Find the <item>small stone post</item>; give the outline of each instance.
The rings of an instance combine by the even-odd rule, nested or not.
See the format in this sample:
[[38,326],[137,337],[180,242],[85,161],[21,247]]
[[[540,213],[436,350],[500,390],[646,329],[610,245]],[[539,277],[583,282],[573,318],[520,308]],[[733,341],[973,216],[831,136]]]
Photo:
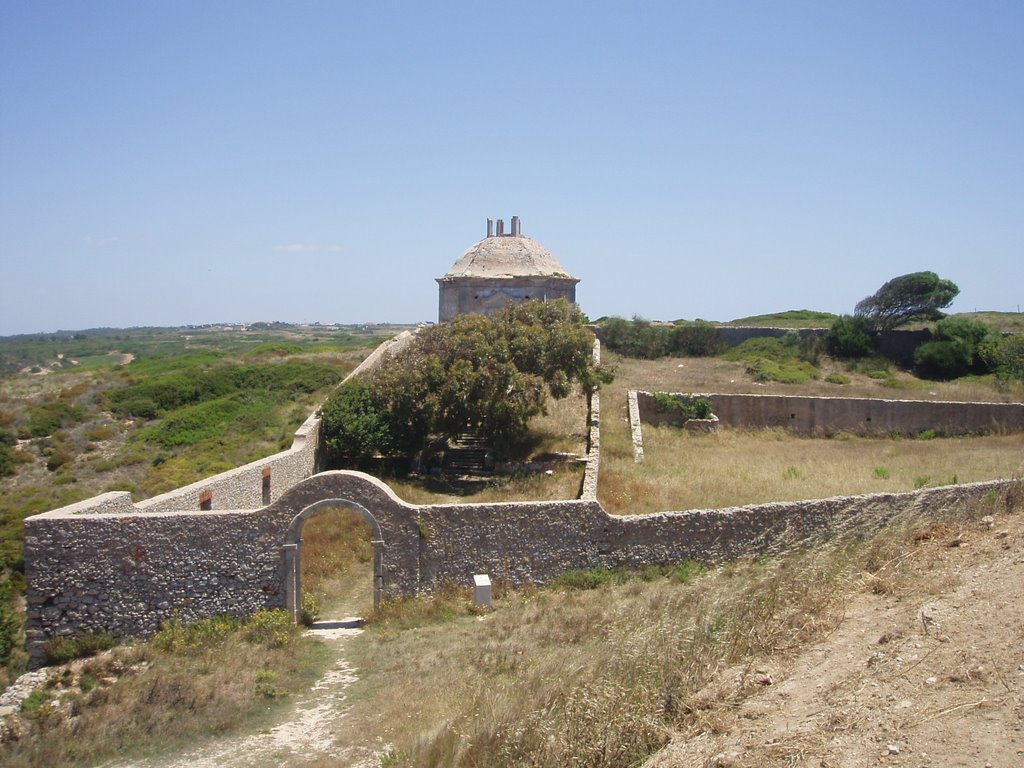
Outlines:
[[474,575],[474,604],[479,606],[490,607],[492,599],[492,589],[490,580],[488,575],[484,574]]

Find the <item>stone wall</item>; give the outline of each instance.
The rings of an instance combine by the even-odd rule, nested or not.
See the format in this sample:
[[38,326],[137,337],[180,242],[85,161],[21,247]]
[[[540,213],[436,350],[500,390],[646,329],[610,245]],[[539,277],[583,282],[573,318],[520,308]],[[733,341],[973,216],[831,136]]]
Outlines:
[[1019,481],[998,481],[896,494],[885,494],[622,517],[607,515],[596,500],[414,506],[402,502],[385,484],[359,472],[337,471],[317,474],[297,484],[265,509],[137,514],[131,510],[81,514],[69,508],[26,519],[27,634],[33,664],[40,664],[45,638],[94,630],[129,636],[147,636],[172,614],[188,621],[221,613],[246,614],[261,608],[295,607],[297,595],[289,593],[289,552],[299,552],[303,511],[331,500],[366,510],[377,533],[382,598],[428,592],[447,581],[467,585],[478,572],[511,585],[544,584],[568,569],[674,563],[690,558],[710,564],[742,555],[779,552],[795,544],[840,535],[865,535],[877,529],[897,514],[938,515],[964,504],[987,502],[994,508],[1013,493],[1020,497]]
[[[224,613],[243,615],[262,608],[297,608],[302,525],[310,514],[331,505],[351,507],[367,518],[374,533],[374,579],[382,599],[428,592],[448,581],[469,585],[478,572],[511,585],[544,584],[568,569],[670,563],[692,558],[709,564],[745,554],[774,553],[801,542],[843,534],[868,534],[899,513],[937,515],[966,503],[1004,503],[1012,493],[1020,500],[1020,481],[1000,481],[919,491],[625,517],[608,516],[596,499],[599,452],[599,401],[592,401],[587,466],[579,500],[413,506],[402,501],[382,482],[362,473],[343,471],[315,473],[318,420],[306,420],[291,450],[137,505],[126,492],[109,493],[25,520],[26,632],[32,665],[40,664],[46,638],[96,631],[144,638],[174,614],[189,621]],[[806,403],[794,411],[796,398],[712,395],[716,411],[725,411],[727,396],[743,418],[780,418],[821,426],[821,404]],[[262,471],[271,467],[271,504],[262,504]],[[213,492],[210,510],[197,510],[203,490]],[[978,424],[1005,412],[998,408],[977,418]],[[742,405],[740,398],[758,397],[763,403]],[[642,417],[644,397],[636,398]],[[372,365],[388,357],[383,351]]]
[[[917,434],[926,430],[948,435],[1024,430],[1024,404],[897,400],[766,395],[722,394],[706,394],[720,423],[727,426],[765,426],[784,427],[808,434],[840,432]],[[643,423],[656,424],[670,422],[679,418],[661,411],[650,393],[637,392],[639,416]]]

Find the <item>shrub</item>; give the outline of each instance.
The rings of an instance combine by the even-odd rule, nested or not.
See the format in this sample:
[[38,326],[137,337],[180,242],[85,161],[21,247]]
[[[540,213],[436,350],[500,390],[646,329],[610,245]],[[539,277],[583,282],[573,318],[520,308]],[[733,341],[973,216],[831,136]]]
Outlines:
[[0,605],[0,666],[6,666],[13,652],[20,644],[21,621],[16,611],[14,611],[4,598]]
[[344,460],[362,459],[379,454],[388,455],[397,447],[398,441],[392,431],[392,421],[384,407],[374,396],[367,382],[357,378],[345,383],[334,392],[320,411],[323,441],[333,457]]
[[869,356],[875,352],[875,337],[871,330],[871,323],[868,318],[845,315],[835,320],[825,337],[825,347],[829,354],[838,358],[857,358]]
[[921,375],[932,378],[945,379],[958,377],[973,371],[983,371],[985,361],[981,351],[986,348],[986,341],[994,336],[992,329],[983,322],[969,318],[953,316],[944,318],[936,324],[934,339],[918,346],[914,354],[914,361]]
[[708,419],[713,415],[711,401],[705,398],[689,395],[674,395],[658,392],[653,395],[655,401],[660,409],[665,412],[680,414],[684,420],[695,419]]
[[307,627],[311,627],[319,617],[321,612],[320,599],[316,593],[311,592],[307,592],[303,594],[299,611],[299,620],[302,625]]
[[298,629],[288,611],[279,609],[259,611],[252,615],[242,628],[242,635],[244,640],[253,644],[257,644],[269,649],[282,647],[288,644],[298,636]]
[[841,385],[846,385],[850,383],[851,379],[845,375],[834,372],[825,377],[825,382]]
[[53,637],[48,639],[44,645],[46,664],[62,664],[75,659],[92,656],[109,649],[115,645],[115,640],[111,634],[99,632],[90,632],[70,637]]
[[15,436],[5,429],[0,428],[0,477],[10,474],[15,474],[14,461],[12,457],[12,448],[16,442]]

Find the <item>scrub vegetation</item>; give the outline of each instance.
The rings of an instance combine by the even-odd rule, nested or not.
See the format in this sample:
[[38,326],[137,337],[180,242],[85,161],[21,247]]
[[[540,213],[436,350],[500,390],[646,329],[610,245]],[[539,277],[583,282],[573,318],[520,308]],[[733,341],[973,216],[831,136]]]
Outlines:
[[295,430],[339,381],[385,337],[397,331],[392,327],[342,328],[260,323],[245,327],[103,329],[80,332],[0,338],[0,666],[0,685],[24,670],[21,597],[24,587],[22,544],[23,518],[110,490],[128,490],[136,501],[170,490],[289,447]]
[[[381,765],[636,766],[669,742],[726,729],[735,710],[766,686],[763,667],[776,668],[839,628],[850,603],[866,595],[914,598],[957,578],[934,565],[941,553],[954,552],[982,518],[1012,530],[1001,541],[1020,541],[1021,484],[972,508],[949,510],[943,521],[906,518],[865,540],[836,542],[774,558],[746,559],[709,568],[690,562],[631,571],[600,569],[568,573],[544,589],[513,590],[496,583],[494,610],[473,607],[468,590],[448,585],[429,597],[389,602],[370,612],[372,552],[367,524],[348,510],[328,510],[309,519],[303,531],[303,609],[322,616],[367,615],[367,631],[344,646],[346,658],[358,669],[336,736],[339,744],[372,744]],[[269,327],[254,333],[149,330],[115,331],[106,348],[88,333],[81,349],[43,356],[57,341],[18,342],[0,358],[20,372],[4,377],[0,411],[4,574],[0,607],[0,647],[11,675],[25,665],[20,649],[20,521],[27,515],[113,488],[126,488],[140,499],[289,445],[291,431],[380,337]],[[1024,384],[994,367],[949,380],[924,380],[875,353],[845,358],[795,335],[686,357],[670,352],[641,359],[604,351],[616,379],[602,384],[601,502],[614,513],[718,506],[879,490],[895,491],[995,477],[1022,477],[1023,436],[882,438],[847,436],[818,441],[772,430],[726,430],[714,435],[690,435],[670,427],[644,428],[646,463],[633,465],[624,391],[632,387],[657,392],[751,392],[960,400],[1022,401]],[[102,650],[109,637],[79,638],[88,648],[53,648],[54,659],[97,652],[60,667],[26,700],[0,745],[0,765],[76,765],[170,753],[199,739],[263,727],[334,661],[323,643],[299,636],[286,617],[269,611],[245,622],[226,616],[190,625],[170,621],[151,642]],[[476,500],[575,495],[580,473],[569,469],[552,477],[538,471],[452,488],[396,484],[398,494],[412,502],[469,497]],[[566,381],[565,396],[527,418],[532,452],[576,451],[586,434],[586,391]]]

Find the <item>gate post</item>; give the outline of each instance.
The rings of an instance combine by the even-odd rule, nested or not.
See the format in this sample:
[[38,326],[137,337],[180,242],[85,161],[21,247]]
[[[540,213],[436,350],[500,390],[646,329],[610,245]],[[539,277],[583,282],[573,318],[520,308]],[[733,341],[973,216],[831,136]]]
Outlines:
[[300,540],[293,544],[286,544],[281,547],[284,559],[285,577],[285,608],[291,612],[293,620],[297,623],[299,619],[299,608],[301,604],[301,577],[299,552],[302,541]]

